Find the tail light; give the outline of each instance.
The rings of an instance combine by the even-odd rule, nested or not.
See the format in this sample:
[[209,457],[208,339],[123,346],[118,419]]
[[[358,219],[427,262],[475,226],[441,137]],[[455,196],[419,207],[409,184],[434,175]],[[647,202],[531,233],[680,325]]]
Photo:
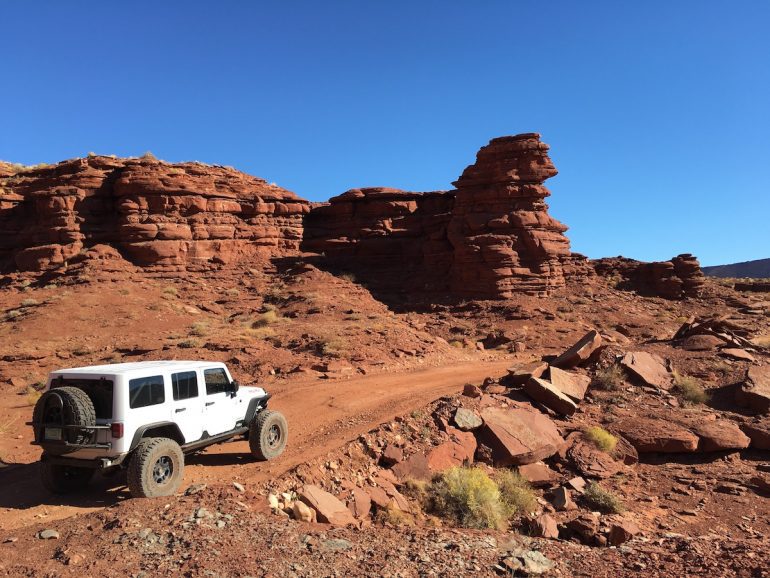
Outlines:
[[122,438],[124,434],[124,424],[119,422],[111,423],[111,434],[112,438],[117,439]]

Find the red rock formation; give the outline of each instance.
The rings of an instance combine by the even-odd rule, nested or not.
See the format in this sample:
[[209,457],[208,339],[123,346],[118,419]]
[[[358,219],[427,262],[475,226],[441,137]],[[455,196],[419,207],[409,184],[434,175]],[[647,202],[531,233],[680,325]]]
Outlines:
[[304,250],[322,253],[330,264],[353,270],[374,287],[409,292],[424,290],[478,298],[506,298],[516,293],[545,294],[565,284],[565,276],[587,273],[586,258],[570,253],[568,239],[563,235],[567,228],[549,216],[543,199],[550,193],[541,183],[557,173],[547,154],[548,148],[535,133],[495,139],[478,153],[476,163],[468,167],[456,183],[457,191],[417,193],[382,188],[354,189],[330,200],[330,204],[312,209],[305,222]]
[[271,255],[297,251],[302,235],[302,219],[310,204],[288,191],[233,169],[196,163],[171,164],[147,158],[131,159],[92,156],[42,168],[0,172],[0,225],[4,226],[0,240],[0,257],[8,268],[16,267],[21,270],[46,270],[63,266],[88,247],[99,244],[110,244],[135,264],[157,270],[177,270],[217,266],[240,258],[259,255],[261,250]]
[[454,183],[458,189],[447,234],[455,250],[450,275],[450,287],[454,294],[471,296],[510,297],[515,293],[544,294],[565,284],[565,267],[572,270],[576,260],[570,252],[569,239],[563,234],[568,228],[548,215],[545,199],[550,193],[542,182],[558,173],[547,153],[549,146],[541,142],[538,134],[531,133],[494,139],[478,152],[476,163],[466,168],[459,180]]
[[668,261],[647,263],[621,257],[600,259],[592,262],[595,270],[599,275],[607,277],[620,277],[621,287],[635,290],[643,295],[659,296],[670,299],[679,299],[687,297],[697,297],[701,293],[705,280],[697,258],[689,254],[682,254]]

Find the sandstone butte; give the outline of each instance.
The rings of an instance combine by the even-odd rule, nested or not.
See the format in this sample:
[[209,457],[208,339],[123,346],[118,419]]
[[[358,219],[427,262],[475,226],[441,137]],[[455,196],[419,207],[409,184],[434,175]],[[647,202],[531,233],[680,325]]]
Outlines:
[[160,274],[184,271],[202,271],[316,253],[319,265],[350,271],[374,289],[404,293],[494,299],[511,297],[515,294],[546,295],[568,282],[596,274],[618,276],[633,287],[674,299],[699,293],[703,277],[697,259],[687,254],[662,263],[641,263],[625,259],[606,259],[591,263],[584,256],[571,252],[565,226],[548,214],[546,180],[558,174],[538,133],[492,138],[456,181],[454,190],[421,193],[381,187],[352,189],[324,203],[310,203],[287,190],[231,168],[194,162],[172,164],[151,158],[118,158],[96,155],[64,161],[51,166],[23,167],[0,162],[0,272],[27,271],[62,271],[76,262],[91,259],[112,260]]

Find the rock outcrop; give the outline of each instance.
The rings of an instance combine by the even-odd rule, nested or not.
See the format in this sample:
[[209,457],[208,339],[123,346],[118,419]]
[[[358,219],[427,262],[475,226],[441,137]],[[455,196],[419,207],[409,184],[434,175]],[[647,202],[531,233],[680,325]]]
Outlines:
[[600,259],[592,262],[595,270],[600,276],[617,278],[619,288],[635,290],[641,295],[652,296],[657,296],[669,299],[681,299],[687,297],[696,297],[701,294],[705,281],[705,276],[702,272],[697,258],[690,254],[684,254],[674,257],[669,261],[647,263],[621,257]]
[[517,293],[544,295],[565,284],[565,278],[589,274],[586,258],[570,253],[568,238],[563,234],[567,228],[549,215],[544,200],[550,193],[542,183],[557,173],[547,153],[549,147],[540,141],[539,135],[532,133],[494,139],[479,151],[476,162],[468,167],[455,183],[456,191],[417,193],[383,188],[353,189],[312,210],[306,219],[303,249],[322,254],[328,264],[352,271],[374,288],[407,292],[423,291],[475,298],[505,298]]
[[303,215],[309,211],[309,203],[286,190],[230,168],[193,163],[170,164],[151,158],[122,159],[102,156],[90,156],[39,168],[0,171],[0,258],[5,269],[36,271],[60,268],[89,247],[102,244],[114,247],[127,259],[136,265],[157,270],[205,269],[260,254],[274,255],[297,251],[301,240]]

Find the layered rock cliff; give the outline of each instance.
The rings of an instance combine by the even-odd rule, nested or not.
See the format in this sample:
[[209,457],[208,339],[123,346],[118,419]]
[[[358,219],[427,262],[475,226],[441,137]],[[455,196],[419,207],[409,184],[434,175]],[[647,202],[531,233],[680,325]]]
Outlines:
[[542,295],[564,285],[567,276],[588,274],[585,258],[570,252],[565,226],[549,216],[544,198],[550,194],[542,182],[558,173],[547,154],[548,148],[536,133],[494,139],[478,153],[476,163],[466,168],[453,191],[418,193],[386,189],[354,189],[332,199],[328,205],[312,209],[306,220],[303,249],[323,254],[330,264],[352,270],[377,288],[445,292],[455,296],[481,298],[505,298],[517,293]]
[[122,159],[102,156],[90,156],[32,169],[20,169],[4,164],[0,169],[0,260],[5,270],[41,271],[60,267],[92,246],[102,244],[111,245],[133,264],[156,270],[207,269],[243,257],[272,256],[297,252],[302,236],[302,218],[309,210],[309,203],[286,190],[230,168],[193,163],[172,164],[149,158]]
[[602,276],[615,278],[620,288],[632,289],[643,295],[658,296],[670,299],[679,299],[687,297],[696,297],[701,294],[705,282],[705,278],[697,258],[690,254],[681,254],[668,261],[656,262],[642,262],[627,258],[620,257],[599,259],[592,262],[597,273]]

